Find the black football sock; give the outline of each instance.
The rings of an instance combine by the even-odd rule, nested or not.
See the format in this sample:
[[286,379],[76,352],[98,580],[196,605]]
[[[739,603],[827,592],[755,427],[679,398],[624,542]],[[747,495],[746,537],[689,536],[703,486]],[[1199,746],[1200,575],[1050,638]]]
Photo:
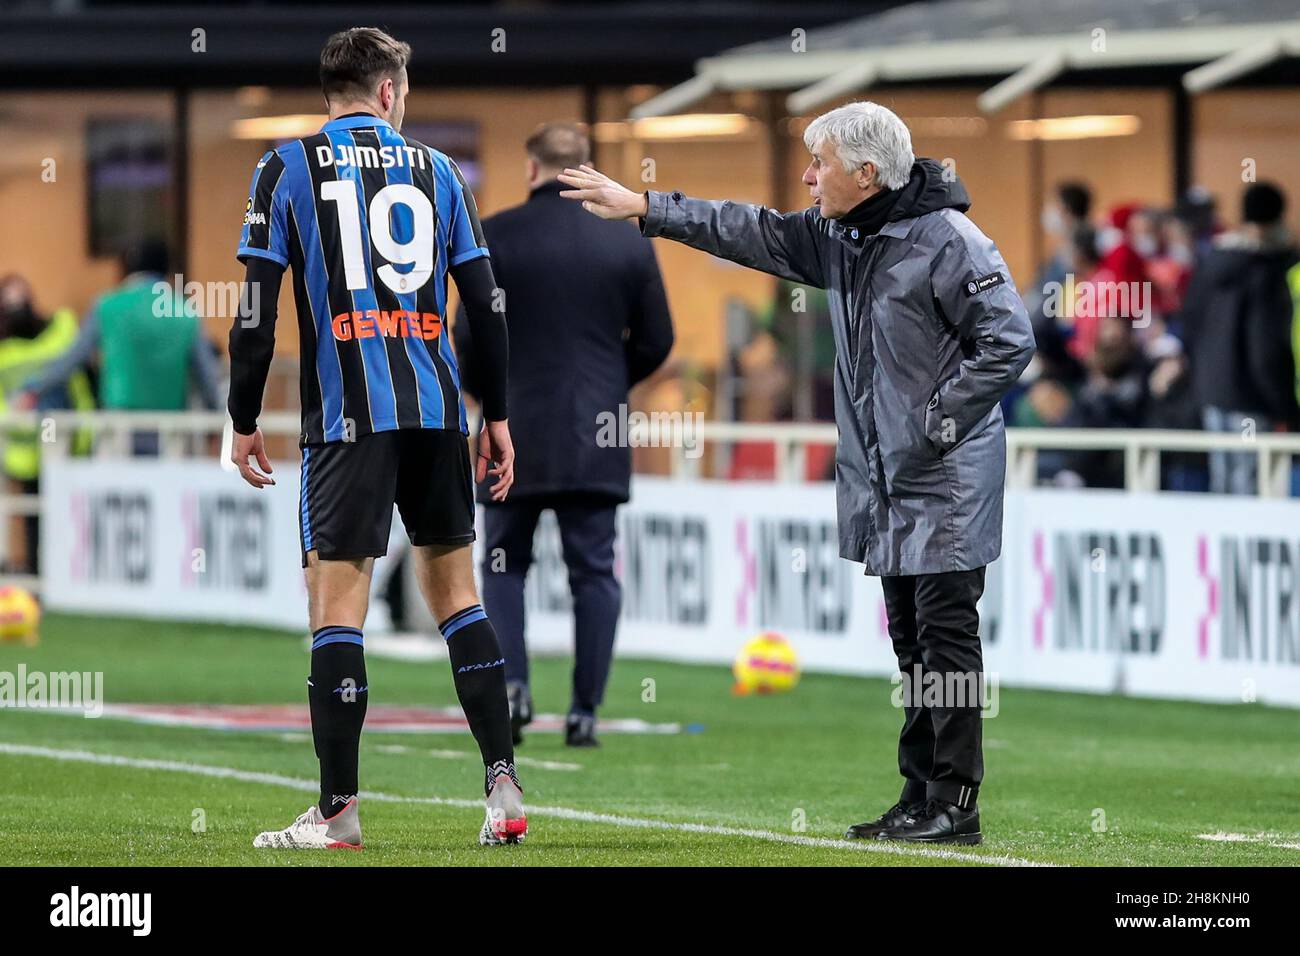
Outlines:
[[503,654],[496,634],[481,605],[475,604],[456,613],[440,624],[439,629],[447,642],[456,691],[472,732],[479,746],[486,771],[485,790],[489,791],[497,776],[505,772],[518,785],[513,759],[513,746]]
[[326,626],[314,632],[311,656],[311,675],[307,684],[314,744],[321,771],[320,811],[327,819],[340,811],[358,792],[358,760],[359,742],[367,708],[368,690],[361,630],[352,627]]

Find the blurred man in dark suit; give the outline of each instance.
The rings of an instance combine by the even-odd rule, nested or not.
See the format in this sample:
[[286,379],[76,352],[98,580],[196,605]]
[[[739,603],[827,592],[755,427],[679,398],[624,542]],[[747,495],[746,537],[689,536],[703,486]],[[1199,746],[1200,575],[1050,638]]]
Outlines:
[[[650,242],[630,223],[602,221],[559,196],[564,186],[555,178],[564,168],[590,161],[589,139],[580,127],[556,122],[542,127],[526,142],[526,173],[531,191],[527,201],[482,222],[497,282],[509,307],[509,398],[518,468],[509,501],[496,503],[480,487],[478,499],[484,506],[485,548],[482,570],[484,604],[502,639],[516,744],[532,710],[525,638],[524,584],[531,561],[534,531],[543,510],[555,511],[574,604],[575,656],[572,696],[566,724],[566,744],[595,747],[595,713],[603,698],[621,605],[621,587],[614,574],[615,510],[629,498],[631,449],[598,441],[601,416],[619,415],[630,388],[654,372],[667,357],[674,337],[659,268]],[[454,334],[462,371],[474,368],[468,324],[457,319]],[[464,389],[476,395],[476,383],[466,379]]]

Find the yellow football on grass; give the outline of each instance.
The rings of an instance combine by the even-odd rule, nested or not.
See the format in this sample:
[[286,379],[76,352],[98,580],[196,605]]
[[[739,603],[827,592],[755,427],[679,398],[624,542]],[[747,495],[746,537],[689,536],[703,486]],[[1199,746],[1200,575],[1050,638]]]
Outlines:
[[35,645],[38,641],[38,632],[40,617],[40,607],[34,596],[24,588],[13,586],[0,587],[0,641],[23,641],[29,645]]
[[734,690],[737,694],[770,693],[788,691],[796,685],[799,679],[799,667],[796,653],[791,644],[778,634],[766,632],[754,637],[744,645],[736,657],[733,667],[735,682]]

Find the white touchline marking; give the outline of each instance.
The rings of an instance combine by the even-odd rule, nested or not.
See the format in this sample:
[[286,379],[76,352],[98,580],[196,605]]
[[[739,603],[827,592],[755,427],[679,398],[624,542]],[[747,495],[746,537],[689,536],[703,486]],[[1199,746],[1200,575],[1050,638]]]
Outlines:
[[1238,833],[1232,833],[1220,831],[1214,833],[1200,834],[1196,835],[1198,839],[1217,842],[1250,842],[1254,839],[1246,834]]
[[[526,808],[530,816],[541,816],[624,827],[738,837],[810,847],[947,860],[999,866],[1036,867],[1054,867],[1059,865],[1004,855],[986,855],[940,848],[803,836],[772,831],[621,816],[567,808],[532,805]],[[69,750],[0,742],[0,753],[86,763],[189,774],[283,787],[304,792],[319,793],[318,781],[270,773],[160,759],[138,758],[80,750]],[[484,801],[441,797],[413,797],[361,790],[360,797],[381,802],[434,805],[482,810]]]
[[[400,754],[415,753],[442,759],[480,759],[479,754],[451,749],[424,749],[401,745],[376,745],[376,751],[388,754]],[[579,771],[583,769],[582,765],[569,762],[553,761],[535,758],[523,757],[516,755],[513,761],[520,766],[560,771]]]
[[1300,843],[1284,842],[1288,838],[1281,834],[1262,832],[1255,835],[1218,831],[1214,833],[1198,834],[1197,839],[1215,842],[1245,842],[1258,844],[1263,843],[1275,848],[1288,849],[1300,849]]
[[[218,713],[170,712],[164,709],[172,705],[124,704],[103,704],[103,717],[150,725],[257,734],[269,732],[271,728],[241,724],[236,718]],[[367,734],[462,734],[468,729],[463,712],[458,706],[430,708],[429,713],[436,717],[452,718],[455,722],[430,723],[417,720],[400,722],[378,722],[373,718],[380,716],[372,709],[370,713],[372,718],[366,729]],[[597,730],[603,732],[636,735],[678,735],[684,731],[679,723],[651,723],[640,718],[603,718],[597,721]],[[564,728],[565,715],[536,713],[531,725],[536,733],[560,733]],[[82,717],[85,713],[82,706],[46,705],[30,708],[35,712]],[[302,733],[305,740],[311,738],[302,731],[288,730],[280,733]],[[216,705],[214,709],[219,712],[225,705]],[[247,705],[228,705],[237,708]]]

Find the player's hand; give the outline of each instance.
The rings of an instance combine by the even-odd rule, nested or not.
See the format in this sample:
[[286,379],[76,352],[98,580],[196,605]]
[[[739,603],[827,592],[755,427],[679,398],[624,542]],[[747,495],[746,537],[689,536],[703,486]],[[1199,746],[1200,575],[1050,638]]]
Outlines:
[[563,183],[574,188],[560,192],[563,197],[582,201],[583,208],[603,219],[612,220],[632,219],[645,216],[648,212],[648,196],[628,189],[588,165],[581,165],[577,169],[567,168],[557,178]]
[[[246,482],[259,489],[267,485],[274,485],[276,481],[268,476],[273,470],[265,453],[263,432],[258,428],[249,436],[234,431],[231,458]],[[249,461],[250,457],[254,457],[261,471],[251,465]]]
[[491,499],[497,502],[504,501],[513,482],[514,452],[507,420],[486,422],[479,436],[475,474],[476,481],[481,482],[490,474],[498,479],[490,489]]
[[12,407],[16,410],[31,410],[35,408],[37,404],[37,398],[36,393],[29,390],[24,390],[17,393],[12,400]]

